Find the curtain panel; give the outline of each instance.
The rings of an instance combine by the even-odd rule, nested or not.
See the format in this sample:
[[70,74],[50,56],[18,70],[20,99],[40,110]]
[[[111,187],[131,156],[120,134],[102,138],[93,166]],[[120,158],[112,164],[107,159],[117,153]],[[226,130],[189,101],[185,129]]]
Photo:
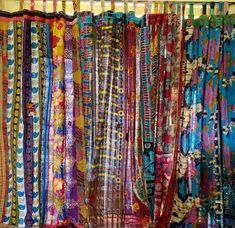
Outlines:
[[235,223],[235,155],[235,15],[202,16],[197,19],[190,18],[181,20],[182,15],[170,13],[145,15],[140,18],[133,13],[116,13],[109,11],[96,15],[88,11],[69,16],[62,13],[46,13],[25,10],[17,13],[0,12],[0,184],[0,221],[4,224],[22,227],[42,226],[47,227],[71,226],[80,227],[233,227]]

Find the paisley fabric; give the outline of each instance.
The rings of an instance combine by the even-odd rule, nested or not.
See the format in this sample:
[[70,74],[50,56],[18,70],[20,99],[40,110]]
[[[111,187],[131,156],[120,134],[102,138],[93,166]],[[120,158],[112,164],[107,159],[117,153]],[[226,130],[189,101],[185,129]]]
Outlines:
[[[235,197],[235,140],[235,79],[235,15],[202,16],[196,19],[181,20],[179,4],[177,8],[178,15],[172,13],[150,14],[146,1],[146,15],[137,18],[133,12],[117,13],[110,11],[97,15],[87,11],[68,16],[64,13],[47,13],[26,11],[13,13],[0,12],[0,205],[0,222],[8,226],[27,227],[216,227],[235,227],[235,207],[233,198]],[[75,11],[79,6],[78,1],[74,1]]]

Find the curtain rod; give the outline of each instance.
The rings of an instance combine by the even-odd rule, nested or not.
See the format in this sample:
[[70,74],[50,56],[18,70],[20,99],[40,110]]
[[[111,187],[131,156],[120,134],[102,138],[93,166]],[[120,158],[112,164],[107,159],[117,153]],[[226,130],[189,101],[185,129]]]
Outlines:
[[[171,3],[179,3],[188,5],[193,3],[193,4],[198,6],[202,5],[206,3],[209,6],[210,3],[214,3],[216,4],[221,3],[221,1],[213,0],[215,1],[196,0],[192,1],[188,0],[178,0],[174,1],[160,0],[138,0],[135,2],[140,4],[144,4],[147,2],[152,3],[152,4],[156,2],[157,3],[164,3],[162,2]],[[232,5],[235,5],[235,0],[231,0],[233,1],[226,1],[222,3],[227,3],[228,7]],[[80,0],[80,4],[84,3],[89,4],[90,2],[90,0]],[[124,0],[116,0],[114,1],[118,4],[123,4],[125,3]],[[67,4],[73,4],[73,0],[66,0]],[[44,1],[40,0],[34,0],[36,4],[37,3],[41,3]],[[95,4],[99,3],[102,1],[98,0],[93,0]],[[133,0],[128,0],[128,5],[131,4],[133,4]],[[47,0],[48,3],[53,4],[53,0]],[[111,0],[104,0],[109,4],[111,4]],[[30,0],[23,0],[26,2],[30,3]],[[57,0],[59,5],[60,3],[61,5],[61,0]],[[19,0],[16,0],[16,2],[19,2]]]
[[[155,2],[159,3],[163,2],[172,3],[179,3],[194,4],[199,4],[208,3],[206,4],[213,3],[221,3],[221,1],[196,1],[198,0],[194,1],[196,0],[192,1],[177,1],[179,0],[173,1],[167,1],[165,0],[161,1],[147,0],[148,2],[155,3]],[[223,3],[235,4],[235,1],[224,1]],[[143,0],[139,0],[141,1],[137,1],[137,3],[140,2],[147,2]],[[124,2],[122,0],[119,2]],[[94,1],[98,1],[100,0],[96,0]],[[129,2],[133,2],[132,0]],[[119,0],[117,1],[118,3],[119,1]],[[109,1],[111,0],[107,0]]]
[[[152,3],[159,3],[163,2],[174,3],[182,3],[191,4],[191,3],[195,4],[199,4],[208,3],[206,4],[213,3],[221,3],[221,1],[214,0],[212,1],[204,1],[200,0],[188,1],[181,0],[183,1],[178,0],[174,1],[160,0],[162,1],[154,0],[136,0],[137,4],[140,3],[145,3],[146,1]],[[222,3],[235,4],[235,1],[233,0],[231,1],[225,1]],[[124,3],[124,0],[117,0],[114,2],[120,3]],[[91,2],[88,0],[82,0],[79,2]],[[133,3],[133,0],[128,0],[128,3]],[[42,2],[42,0],[35,0],[35,2]],[[73,2],[73,0],[66,0],[66,2]],[[53,2],[53,0],[47,0],[47,2]],[[100,2],[100,0],[94,0],[94,2]],[[111,2],[111,0],[105,0],[105,2]],[[25,2],[30,2],[30,0],[26,0]],[[58,3],[60,3],[60,0],[58,0]],[[19,0],[16,1],[19,2]]]

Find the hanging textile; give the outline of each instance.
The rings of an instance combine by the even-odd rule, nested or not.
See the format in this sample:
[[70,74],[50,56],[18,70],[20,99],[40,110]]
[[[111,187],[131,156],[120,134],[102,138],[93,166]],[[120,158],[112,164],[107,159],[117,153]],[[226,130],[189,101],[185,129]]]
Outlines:
[[235,157],[234,153],[235,149],[234,139],[235,135],[235,128],[234,124],[235,120],[234,112],[235,110],[234,89],[235,85],[234,81],[235,71],[235,63],[234,65],[235,57],[234,55],[235,51],[235,36],[234,31],[235,23],[233,15],[229,15],[224,17],[224,23],[222,27],[223,34],[221,34],[221,42],[223,42],[223,45],[221,45],[220,53],[221,53],[219,65],[219,70],[218,74],[219,78],[219,92],[220,128],[220,141],[222,156],[222,162],[218,165],[222,166],[220,172],[222,172],[222,180],[220,179],[221,183],[223,202],[222,206],[224,217],[224,226],[234,226],[235,216],[234,218],[235,210],[235,203],[233,199],[235,195],[234,178]]
[[234,208],[233,201],[230,197],[234,194],[234,186],[232,183],[231,170],[234,165],[233,144],[234,128],[233,124],[234,112],[234,102],[233,98],[228,96],[234,88],[233,78],[234,58],[232,53],[234,49],[234,36],[231,32],[234,26],[233,16],[212,16],[210,20],[207,16],[202,16],[197,20],[187,19],[185,22],[185,33],[183,75],[183,82],[184,94],[182,102],[180,151],[178,156],[177,171],[177,190],[174,199],[173,210],[171,220],[172,227],[183,225],[189,226],[193,224],[200,226],[228,227],[234,224]]
[[1,76],[0,87],[1,92],[0,99],[0,138],[0,148],[1,146],[0,152],[1,150],[0,159],[0,171],[1,169],[0,176],[0,182],[2,185],[2,187],[0,191],[0,219],[5,212],[4,205],[6,202],[8,192],[8,188],[7,187],[10,182],[8,174],[9,170],[9,166],[8,159],[9,161],[8,148],[9,144],[8,143],[8,130],[9,126],[5,120],[8,118],[7,113],[2,110],[9,110],[9,106],[7,102],[8,86],[8,69],[7,65],[8,61],[8,49],[7,45],[8,39],[7,28],[8,30],[8,24],[5,22],[0,22],[0,28],[1,26],[0,33],[0,72]]
[[152,89],[151,87],[153,109],[152,114],[154,125],[155,154],[154,158],[155,162],[154,176],[153,180],[155,185],[154,196],[154,213],[155,225],[165,227],[171,215],[163,211],[170,212],[173,199],[173,188],[174,190],[176,163],[178,146],[179,122],[179,116],[181,93],[181,79],[180,68],[181,64],[180,57],[181,37],[180,20],[178,16],[174,15],[164,15],[150,15],[150,27],[152,31],[151,44],[151,51]]
[[[0,12],[0,169],[0,223],[21,227],[140,227],[235,227],[235,186],[234,170],[235,162],[235,102],[234,98],[235,84],[235,15],[222,15],[222,5],[220,5],[220,15],[203,15],[199,18],[193,19],[193,4],[190,4],[190,17],[181,21],[184,16],[184,6],[177,5],[177,15],[173,6],[163,13],[151,14],[150,6],[146,0],[146,15],[138,18],[134,12],[114,13],[114,1],[112,1],[112,11],[104,11],[104,1],[102,1],[103,13],[96,15],[89,11],[79,12],[80,2],[74,1],[75,14],[71,16],[56,12],[57,1],[54,0],[54,14],[36,11],[25,11],[13,13]],[[62,1],[64,12],[66,1]]]

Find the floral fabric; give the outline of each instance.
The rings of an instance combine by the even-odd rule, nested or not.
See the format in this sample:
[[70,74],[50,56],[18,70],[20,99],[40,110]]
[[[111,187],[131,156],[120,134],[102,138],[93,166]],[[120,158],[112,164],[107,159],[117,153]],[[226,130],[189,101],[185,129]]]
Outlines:
[[227,183],[232,180],[230,167],[234,166],[233,147],[233,143],[229,143],[235,129],[231,126],[234,114],[234,105],[233,98],[228,98],[227,96],[234,86],[231,79],[233,75],[234,59],[233,55],[228,54],[234,49],[234,34],[230,33],[234,27],[234,23],[231,16],[214,16],[210,19],[204,15],[195,20],[189,19],[185,21],[184,59],[183,70],[183,94],[181,118],[181,127],[180,150],[178,155],[177,170],[177,186],[173,206],[171,221],[171,227],[185,226],[190,227],[198,226],[207,227],[229,227],[234,225],[234,209],[233,200],[228,200],[234,193],[234,183],[230,182],[229,188]]

